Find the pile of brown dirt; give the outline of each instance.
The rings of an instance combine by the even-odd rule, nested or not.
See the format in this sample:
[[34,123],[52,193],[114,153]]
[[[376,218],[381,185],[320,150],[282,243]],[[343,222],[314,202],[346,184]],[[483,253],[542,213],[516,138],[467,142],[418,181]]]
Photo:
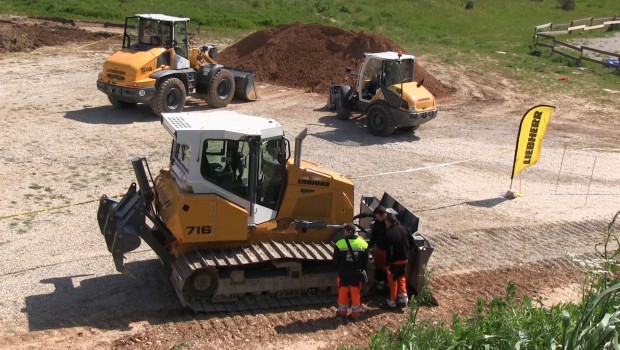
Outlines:
[[[356,70],[355,61],[362,58],[365,52],[400,51],[406,53],[402,47],[382,35],[363,32],[355,32],[320,24],[306,24],[295,22],[255,32],[220,52],[219,62],[228,66],[254,70],[258,81],[268,81],[282,85],[305,89],[311,92],[328,93],[330,83],[338,83],[353,82],[345,71],[346,66]],[[447,96],[454,92],[452,88],[445,85],[424,70],[420,65],[416,63],[416,81],[424,80],[425,87],[437,97]]]
[[75,28],[71,20],[67,23],[49,22],[45,22],[33,24],[27,24],[17,23],[10,21],[0,21],[0,53],[5,52],[29,52],[41,47],[61,45],[71,42],[91,42],[111,37],[116,34],[104,32],[92,32],[81,29]]

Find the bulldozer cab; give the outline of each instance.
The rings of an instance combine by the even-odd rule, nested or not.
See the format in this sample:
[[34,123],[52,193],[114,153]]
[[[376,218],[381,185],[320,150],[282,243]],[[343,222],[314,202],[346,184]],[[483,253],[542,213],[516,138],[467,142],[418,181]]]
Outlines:
[[170,172],[172,177],[182,190],[195,194],[215,194],[243,208],[248,214],[248,225],[258,224],[276,218],[286,181],[286,166],[290,153],[290,145],[284,135],[282,126],[275,121],[265,118],[242,116],[235,112],[227,111],[219,111],[197,114],[181,113],[163,114],[163,125],[173,137],[172,151],[170,158]]
[[185,18],[156,14],[138,14],[126,18],[124,35],[123,40],[123,49],[139,51],[148,51],[154,48],[164,48],[166,52],[160,63],[171,66],[175,69],[189,68],[189,47],[187,31],[187,25],[190,18]]

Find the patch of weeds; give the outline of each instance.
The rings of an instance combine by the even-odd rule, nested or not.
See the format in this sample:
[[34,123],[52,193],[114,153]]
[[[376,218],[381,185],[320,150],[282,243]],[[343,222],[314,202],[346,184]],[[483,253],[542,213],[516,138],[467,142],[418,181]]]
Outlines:
[[46,187],[45,186],[44,191],[49,193],[53,192],[53,189],[49,187]]
[[34,196],[31,194],[25,194],[24,197],[26,199],[30,199]]
[[173,350],[181,350],[190,349],[190,345],[185,342],[181,342],[176,344],[170,349]]
[[17,232],[17,234],[24,234],[30,231],[33,225],[34,217],[35,216],[28,216],[22,220],[20,224],[24,226],[22,227],[20,227]]
[[36,184],[32,184],[27,188],[31,189],[36,190],[42,189],[43,187],[43,186]]
[[71,185],[71,189],[75,190],[76,189],[84,189],[88,187],[88,185],[84,183],[79,182],[77,183],[72,183]]
[[554,73],[559,74],[569,74],[571,70],[566,67],[556,67],[553,71]]
[[533,70],[534,72],[543,73],[547,71],[547,67],[546,67],[543,65],[537,65],[533,67]]

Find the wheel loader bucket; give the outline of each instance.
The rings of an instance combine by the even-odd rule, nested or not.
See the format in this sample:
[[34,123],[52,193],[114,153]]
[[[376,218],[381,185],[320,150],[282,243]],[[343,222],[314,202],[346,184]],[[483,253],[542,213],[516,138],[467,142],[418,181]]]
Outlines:
[[233,74],[235,81],[235,98],[248,101],[255,101],[258,97],[255,85],[254,72],[250,70],[246,70],[228,67],[224,67]]

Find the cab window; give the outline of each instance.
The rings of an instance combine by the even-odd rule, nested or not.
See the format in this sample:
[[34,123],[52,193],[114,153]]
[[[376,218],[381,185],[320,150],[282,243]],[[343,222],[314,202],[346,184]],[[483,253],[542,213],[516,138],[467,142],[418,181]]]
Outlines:
[[183,144],[177,144],[175,148],[174,157],[185,169],[187,171],[189,168],[191,156],[191,146]]
[[259,189],[258,204],[275,210],[281,193],[284,173],[285,169],[285,164],[282,141],[280,140],[271,140],[261,144],[261,153],[259,171]]
[[201,175],[207,180],[243,198],[248,199],[248,179],[249,173],[247,166],[249,155],[249,142],[232,140],[205,140],[202,147],[201,164]]

